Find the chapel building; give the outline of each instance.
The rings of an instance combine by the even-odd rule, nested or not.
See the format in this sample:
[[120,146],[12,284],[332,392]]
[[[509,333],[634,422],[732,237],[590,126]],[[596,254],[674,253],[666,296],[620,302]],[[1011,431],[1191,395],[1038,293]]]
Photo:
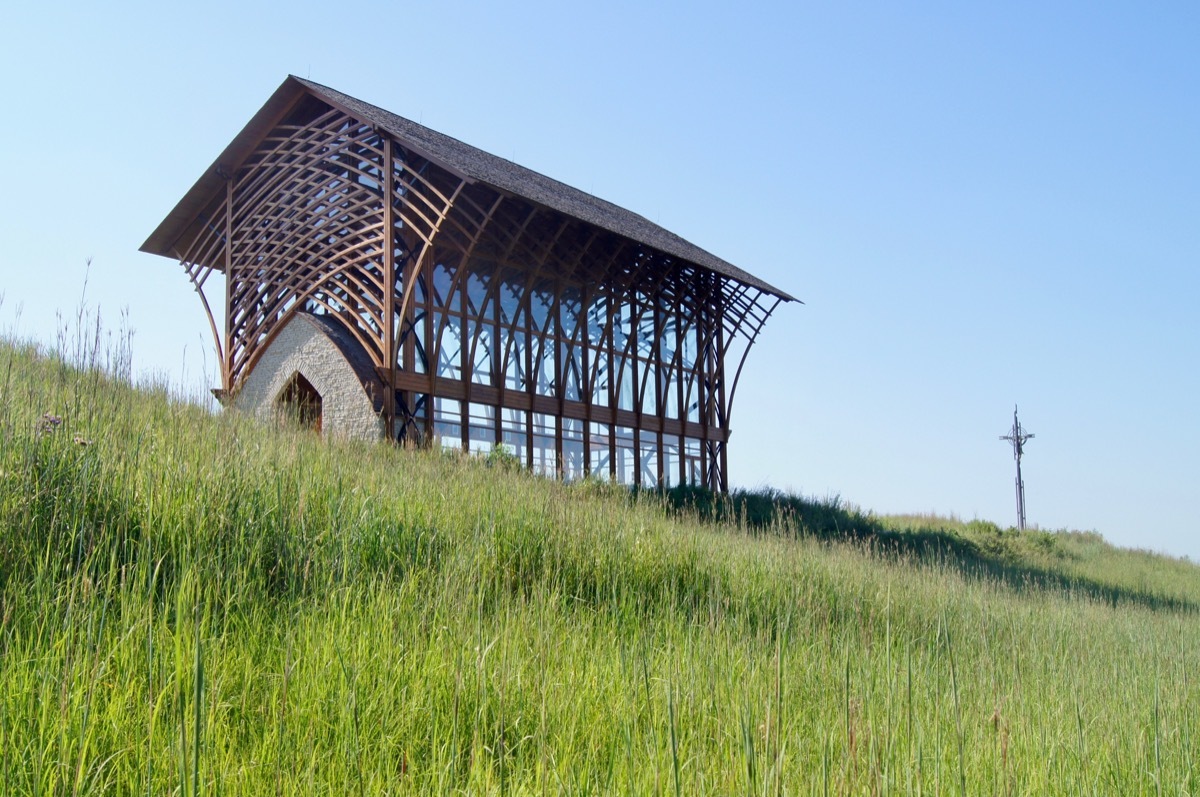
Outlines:
[[179,261],[201,297],[218,351],[222,384],[216,392],[225,405],[268,418],[284,415],[330,436],[395,440],[487,452],[500,444],[532,470],[569,480],[589,474],[647,487],[690,483],[727,491],[730,408],[747,354],[774,308],[793,297],[632,212],[317,83],[289,76],[144,243],[141,250]]

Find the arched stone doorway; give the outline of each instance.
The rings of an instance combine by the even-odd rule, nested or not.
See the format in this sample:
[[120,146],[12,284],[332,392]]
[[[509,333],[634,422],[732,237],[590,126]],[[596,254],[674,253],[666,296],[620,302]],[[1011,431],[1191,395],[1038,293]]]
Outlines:
[[384,424],[381,414],[385,390],[367,353],[338,319],[300,311],[280,330],[237,391],[226,399],[226,406],[252,414],[267,423],[287,418],[332,439],[380,440],[384,437]]

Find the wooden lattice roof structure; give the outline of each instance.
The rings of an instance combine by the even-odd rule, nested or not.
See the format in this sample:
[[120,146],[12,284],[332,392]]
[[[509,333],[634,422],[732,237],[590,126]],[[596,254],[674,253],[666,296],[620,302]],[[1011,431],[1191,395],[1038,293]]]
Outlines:
[[306,91],[334,106],[344,108],[358,118],[379,128],[421,156],[473,181],[479,181],[696,264],[790,302],[795,298],[669,231],[638,214],[373,105],[307,79],[290,75],[260,111],[256,114],[142,245],[140,251],[174,258],[197,233],[202,209],[225,187],[224,171],[243,161],[260,140]]
[[[683,475],[693,448],[705,483],[724,488],[729,409],[746,355],[775,306],[794,297],[631,211],[325,86],[290,75],[152,233],[140,249],[181,261],[204,303],[221,358],[223,391],[234,394],[277,334],[297,313],[312,312],[342,326],[388,389],[383,413],[396,436],[420,426],[428,436],[447,429],[469,444],[478,420],[498,444],[508,440],[500,411],[526,412],[530,448],[539,418],[555,415],[554,449],[561,465],[575,451],[577,422],[588,426],[580,448],[584,472],[592,472],[592,448],[608,447],[612,475],[629,430],[638,483],[663,481],[676,468]],[[224,331],[220,330],[203,287],[211,272],[226,274]],[[459,424],[438,422],[436,404],[461,403]],[[472,416],[478,406],[490,407],[491,419]]]

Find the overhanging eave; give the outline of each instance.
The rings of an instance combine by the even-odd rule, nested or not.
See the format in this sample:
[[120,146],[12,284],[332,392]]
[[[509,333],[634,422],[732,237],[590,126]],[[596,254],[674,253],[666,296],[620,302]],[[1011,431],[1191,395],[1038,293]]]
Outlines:
[[[140,247],[140,251],[178,260],[180,249],[197,234],[203,212],[225,190],[226,176],[232,174],[305,93],[307,88],[290,75],[213,162]],[[223,266],[212,264],[215,269],[223,270]]]

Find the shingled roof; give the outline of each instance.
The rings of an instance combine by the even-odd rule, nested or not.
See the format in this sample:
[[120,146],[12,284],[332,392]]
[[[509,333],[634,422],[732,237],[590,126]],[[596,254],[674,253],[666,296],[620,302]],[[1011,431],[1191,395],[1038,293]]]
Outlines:
[[305,92],[392,136],[400,144],[447,170],[570,216],[756,288],[790,302],[795,298],[635,213],[529,169],[313,81],[290,75],[144,243],[140,251],[176,258],[174,246],[217,192],[224,189],[220,173],[233,170]]

